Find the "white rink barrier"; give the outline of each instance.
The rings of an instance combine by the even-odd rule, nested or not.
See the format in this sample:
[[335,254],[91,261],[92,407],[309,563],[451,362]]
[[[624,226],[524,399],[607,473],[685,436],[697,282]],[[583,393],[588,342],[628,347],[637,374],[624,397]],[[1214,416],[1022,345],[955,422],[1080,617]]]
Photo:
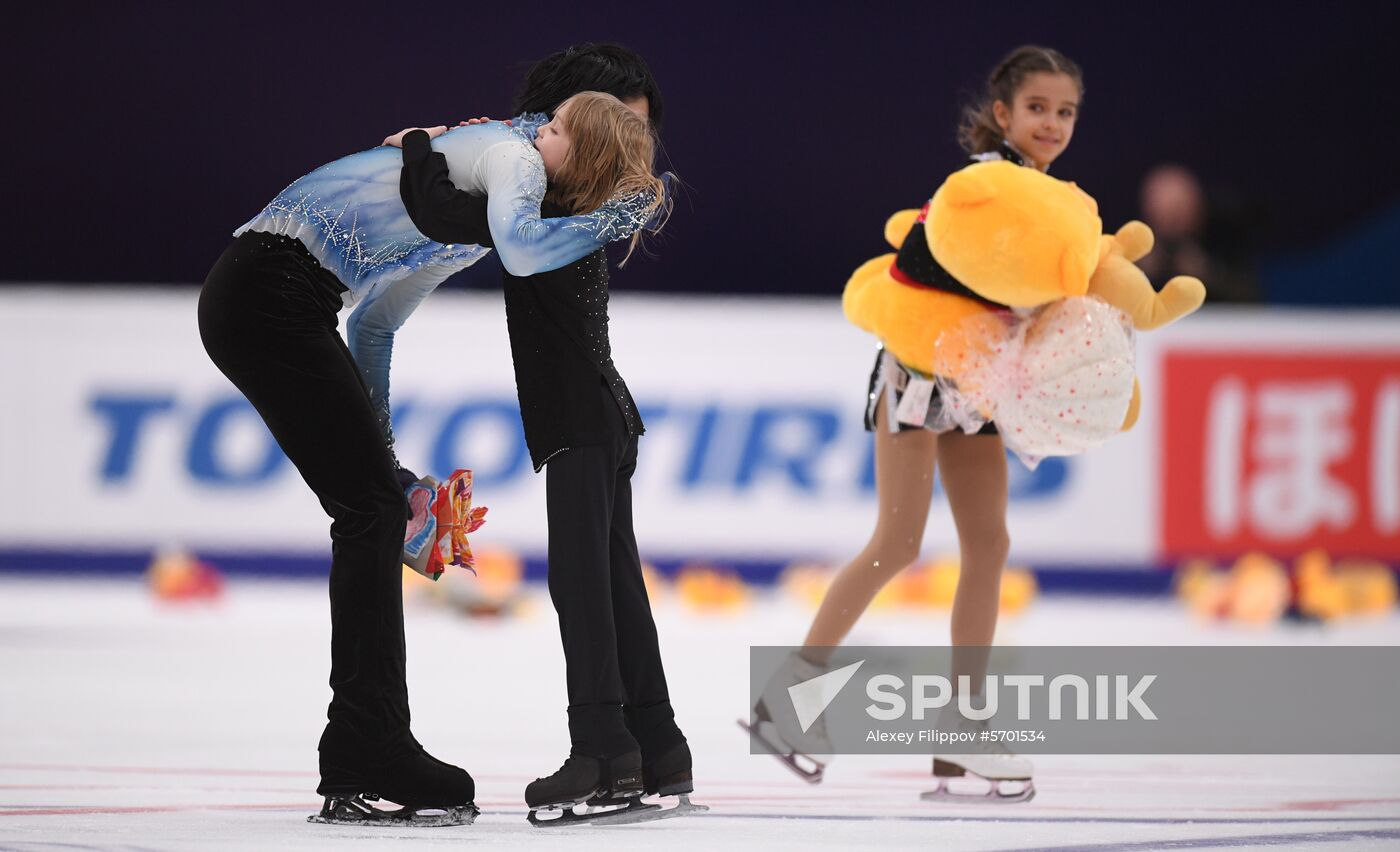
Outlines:
[[[1147,566],[1188,554],[1229,554],[1256,547],[1289,554],[1311,546],[1400,562],[1400,312],[1306,312],[1209,308],[1173,327],[1137,337],[1144,410],[1138,427],[1085,456],[1047,460],[1033,474],[1011,460],[1013,560],[1034,565]],[[197,338],[195,289],[0,288],[0,357],[5,374],[0,412],[0,551],[139,549],[174,543],[197,549],[316,552],[326,548],[328,519],[244,400],[208,360]],[[874,526],[872,440],[862,427],[862,406],[875,349],[873,338],[844,322],[837,299],[718,298],[620,294],[611,303],[614,356],[648,424],[634,485],[638,539],[645,555],[721,560],[844,559],[861,548]],[[477,499],[491,511],[475,541],[539,556],[545,550],[543,476],[532,472],[520,427],[501,295],[447,291],[435,294],[399,333],[392,378],[399,456],[417,472],[443,474],[458,466],[475,469]],[[952,520],[939,497],[925,539],[926,554],[957,552]]]

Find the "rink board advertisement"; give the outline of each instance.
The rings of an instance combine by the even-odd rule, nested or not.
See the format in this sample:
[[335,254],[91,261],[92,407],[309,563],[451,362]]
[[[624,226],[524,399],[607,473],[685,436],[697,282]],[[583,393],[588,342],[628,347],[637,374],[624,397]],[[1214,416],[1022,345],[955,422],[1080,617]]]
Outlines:
[[1400,561],[1400,361],[1394,351],[1297,352],[1292,349],[1262,351],[1204,348],[1167,352],[1163,366],[1167,426],[1162,459],[1165,496],[1161,539],[1166,552],[1179,554],[1256,549],[1291,555],[1315,547]]
[[[1046,460],[1033,472],[1011,460],[1012,561],[1037,567],[1146,568],[1183,555],[1229,555],[1253,547],[1290,552],[1316,544],[1341,552],[1400,560],[1400,315],[1207,310],[1168,329],[1138,335],[1137,348],[1143,403],[1140,425],[1085,456]],[[207,359],[194,322],[197,292],[95,287],[76,289],[23,288],[0,293],[0,356],[6,366],[0,440],[5,476],[0,518],[0,552],[131,551],[168,545],[268,553],[324,553],[329,521],[246,402]],[[638,296],[615,295],[611,310],[614,356],[647,422],[634,484],[637,534],[645,559],[843,561],[863,546],[875,522],[873,443],[861,420],[876,343],[843,320],[838,300]],[[487,525],[473,537],[478,548],[506,547],[536,558],[545,552],[544,477],[531,469],[522,434],[500,295],[436,293],[400,331],[394,357],[392,395],[400,459],[420,474],[473,468],[478,502],[490,507]],[[957,544],[945,502],[936,495],[924,543],[924,555],[954,554]]]

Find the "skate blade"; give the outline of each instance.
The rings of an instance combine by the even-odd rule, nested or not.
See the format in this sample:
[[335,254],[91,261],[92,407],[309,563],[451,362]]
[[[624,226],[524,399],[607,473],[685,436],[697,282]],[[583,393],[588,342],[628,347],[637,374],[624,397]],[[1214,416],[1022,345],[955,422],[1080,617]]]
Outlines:
[[395,809],[380,808],[370,805],[360,795],[348,800],[340,800],[333,803],[329,800],[321,812],[307,817],[308,823],[378,827],[439,827],[471,825],[481,812],[473,803],[451,807],[419,807],[407,806]]
[[[581,813],[577,810],[578,803],[566,803],[530,809],[527,818],[530,824],[538,828],[553,828],[587,824],[599,825],[604,824],[621,824],[636,821],[641,812],[660,809],[659,805],[643,804],[638,796],[630,799],[626,805],[597,808],[585,806],[585,811]],[[549,814],[558,812],[558,816],[540,817],[541,813]]]
[[635,824],[693,815],[710,811],[709,806],[691,803],[688,794],[680,794],[674,806],[667,807],[655,802],[639,802],[634,806],[617,813],[613,819],[597,822],[596,824],[609,826]]
[[[920,799],[924,801],[934,801],[957,804],[1012,804],[1028,802],[1034,798],[1036,792],[1032,779],[1005,779],[1001,780],[983,779],[991,785],[985,793],[965,792],[955,792],[950,788],[947,777],[937,777],[938,786],[933,790],[920,793]],[[1021,784],[1021,789],[1003,793],[1003,784]]]
[[[756,724],[752,726],[743,720],[736,720],[738,725],[747,732],[753,740],[805,781],[812,784],[820,783],[823,779],[824,773],[824,765],[808,756],[796,751],[787,752],[779,749],[772,743],[758,733]],[[799,756],[813,765],[811,769],[804,768],[798,761]]]

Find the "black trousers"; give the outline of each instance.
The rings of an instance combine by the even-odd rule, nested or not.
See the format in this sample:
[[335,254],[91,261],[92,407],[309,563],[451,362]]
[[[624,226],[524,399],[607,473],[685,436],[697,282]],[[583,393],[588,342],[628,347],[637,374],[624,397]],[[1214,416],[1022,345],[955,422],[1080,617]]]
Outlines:
[[548,588],[558,616],[566,662],[570,730],[573,752],[610,758],[640,747],[644,756],[657,755],[684,739],[675,722],[667,690],[656,630],[643,580],[633,526],[631,480],[637,461],[637,437],[628,435],[620,411],[600,379],[598,393],[607,395],[608,408],[615,416],[610,441],[574,447],[551,458],[546,465],[548,528]]
[[332,560],[329,580],[332,628],[329,720],[341,730],[337,742],[348,736],[373,742],[406,738],[410,719],[406,685],[401,556],[407,509],[390,452],[380,431],[362,377],[337,329],[337,311],[344,286],[295,239],[251,232],[238,237],[214,265],[201,292],[198,314],[201,337],[211,359],[252,404],[331,518]]

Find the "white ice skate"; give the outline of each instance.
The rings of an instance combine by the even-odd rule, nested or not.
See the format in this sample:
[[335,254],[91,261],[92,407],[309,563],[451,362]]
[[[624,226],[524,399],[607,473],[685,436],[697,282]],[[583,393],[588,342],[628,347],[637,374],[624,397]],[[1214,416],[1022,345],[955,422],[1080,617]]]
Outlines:
[[[1030,801],[1034,797],[1033,764],[1028,758],[1014,754],[1002,741],[995,739],[982,740],[982,734],[990,730],[986,722],[966,719],[956,712],[943,712],[939,719],[939,730],[972,733],[972,740],[948,747],[961,753],[941,754],[934,758],[932,771],[937,783],[935,789],[920,794],[922,799],[930,801],[948,801],[962,803],[989,803],[1006,804]],[[950,779],[972,776],[988,782],[989,786],[984,791],[959,789],[950,784]]]
[[810,783],[820,783],[825,767],[832,759],[830,738],[820,714],[822,707],[803,708],[809,721],[805,728],[799,716],[797,705],[821,700],[813,691],[789,692],[791,687],[828,673],[828,668],[809,662],[794,652],[779,668],[765,686],[759,700],[753,709],[750,721],[739,720],[738,724],[750,734],[754,741],[777,758],[800,777]]

